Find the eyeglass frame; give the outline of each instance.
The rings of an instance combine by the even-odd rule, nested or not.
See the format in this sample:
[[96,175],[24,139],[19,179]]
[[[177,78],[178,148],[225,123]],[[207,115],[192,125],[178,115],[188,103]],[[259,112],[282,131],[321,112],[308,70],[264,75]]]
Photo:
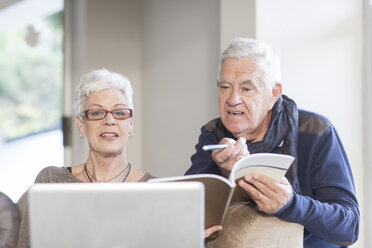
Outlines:
[[[110,113],[113,117],[115,119],[120,120],[124,120],[133,117],[133,109],[127,108],[118,108],[110,110],[102,109],[89,109],[81,112],[80,114],[88,121],[96,121],[105,119],[108,113]],[[98,111],[96,110],[101,110],[105,112],[105,114],[102,118],[98,119],[92,119],[88,117],[88,112],[91,111]],[[130,116],[125,118],[116,118],[113,113],[113,111],[119,110],[123,110],[122,109],[131,111],[130,112]]]

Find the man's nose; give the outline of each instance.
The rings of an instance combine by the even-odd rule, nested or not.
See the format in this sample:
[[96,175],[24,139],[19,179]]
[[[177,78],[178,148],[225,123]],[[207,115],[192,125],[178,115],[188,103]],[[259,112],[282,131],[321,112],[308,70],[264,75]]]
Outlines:
[[232,106],[239,104],[243,101],[242,100],[240,93],[238,89],[235,89],[233,88],[229,95],[227,99],[227,103]]

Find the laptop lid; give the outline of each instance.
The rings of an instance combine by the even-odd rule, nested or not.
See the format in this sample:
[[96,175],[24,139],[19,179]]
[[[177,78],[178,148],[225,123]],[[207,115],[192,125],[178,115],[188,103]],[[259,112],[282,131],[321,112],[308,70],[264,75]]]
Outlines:
[[108,184],[34,184],[29,190],[29,207],[31,247],[36,248],[67,248],[105,248],[128,247],[144,248],[153,247],[181,247],[204,247],[204,188],[201,183],[161,183],[157,184],[143,183]]

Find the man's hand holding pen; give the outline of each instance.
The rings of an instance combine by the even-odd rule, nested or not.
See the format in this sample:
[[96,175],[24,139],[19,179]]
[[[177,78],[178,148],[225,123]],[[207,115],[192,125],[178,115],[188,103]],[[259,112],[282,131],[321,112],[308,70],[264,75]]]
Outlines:
[[241,137],[236,141],[232,139],[228,138],[223,138],[219,144],[220,145],[226,145],[228,146],[222,149],[214,149],[212,152],[212,157],[215,162],[219,167],[222,173],[225,177],[228,177],[234,164],[242,157],[249,155],[249,151],[248,151],[245,138]]

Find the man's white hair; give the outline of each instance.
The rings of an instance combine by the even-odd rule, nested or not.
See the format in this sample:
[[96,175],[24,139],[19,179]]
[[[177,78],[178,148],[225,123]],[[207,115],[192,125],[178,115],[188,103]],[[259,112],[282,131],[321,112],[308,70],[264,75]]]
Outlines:
[[229,43],[227,48],[223,52],[220,59],[220,63],[218,73],[218,79],[220,82],[221,68],[223,63],[228,59],[239,59],[247,57],[253,59],[256,63],[260,70],[262,79],[266,86],[270,89],[274,87],[276,83],[281,82],[281,78],[280,61],[279,56],[273,51],[269,45],[258,41],[254,39],[246,38],[236,38]]

